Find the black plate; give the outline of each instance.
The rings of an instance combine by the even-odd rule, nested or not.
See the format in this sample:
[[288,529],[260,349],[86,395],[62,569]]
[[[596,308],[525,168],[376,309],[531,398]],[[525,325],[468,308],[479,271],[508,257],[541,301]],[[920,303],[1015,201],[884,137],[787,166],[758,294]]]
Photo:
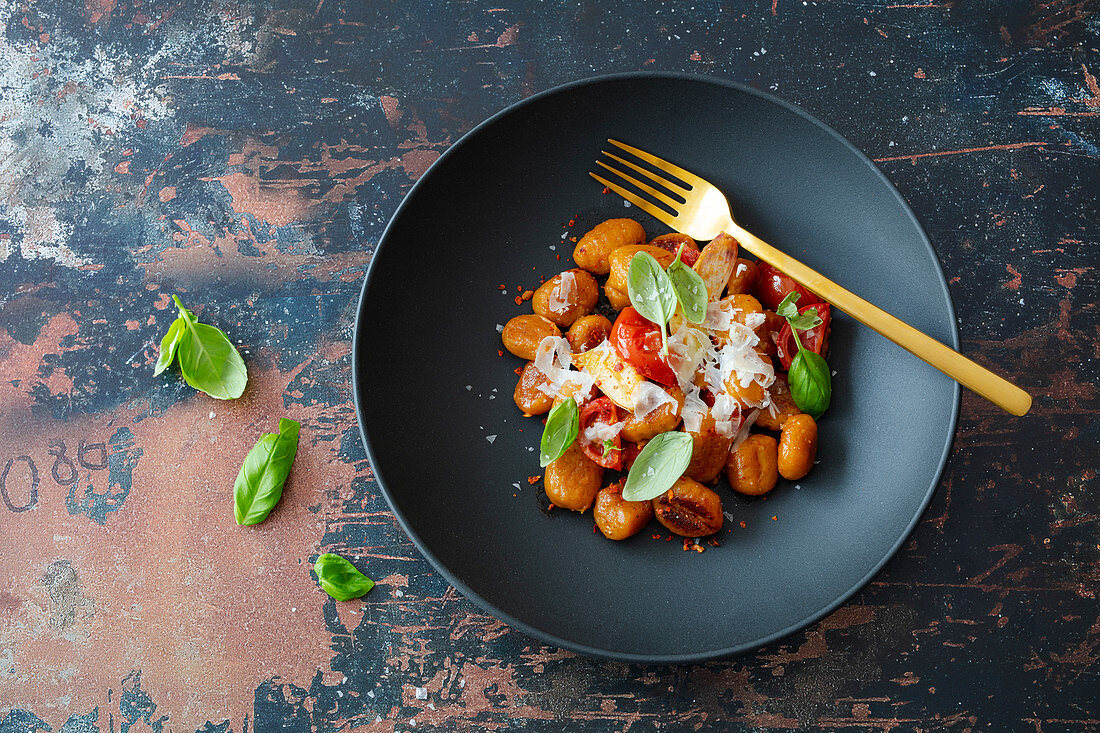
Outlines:
[[359,419],[374,472],[398,520],[424,555],[459,590],[503,621],[545,641],[583,653],[624,660],[662,662],[699,661],[747,651],[802,628],[838,607],[885,565],[916,524],[937,484],[955,431],[958,385],[846,316],[835,317],[832,332],[833,404],[820,426],[819,465],[796,486],[784,481],[764,500],[748,500],[720,487],[725,509],[733,515],[706,553],[684,552],[678,542],[652,539],[659,526],[618,544],[593,533],[591,514],[540,510],[541,486],[529,486],[525,477],[541,473],[536,455],[542,422],[521,417],[511,398],[520,359],[503,355],[496,326],[531,308],[513,303],[517,284],[531,287],[571,265],[572,242],[562,241],[562,224],[575,217],[575,235],[608,216],[635,216],[652,237],[668,229],[600,189],[587,175],[607,137],[614,137],[672,160],[713,182],[726,193],[742,226],[947,344],[958,345],[953,309],[938,259],[906,202],[870,161],[834,131],[791,105],[738,84],[679,75],[631,74],[580,81],[525,99],[477,127],[448,150],[410,191],[385,231],[364,284],[357,321],[354,378]]

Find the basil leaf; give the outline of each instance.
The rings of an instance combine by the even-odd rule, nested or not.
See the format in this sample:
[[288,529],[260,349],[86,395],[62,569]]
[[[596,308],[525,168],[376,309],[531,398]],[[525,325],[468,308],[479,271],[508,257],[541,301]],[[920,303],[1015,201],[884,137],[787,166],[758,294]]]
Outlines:
[[333,598],[339,601],[345,601],[363,596],[374,587],[375,583],[353,566],[351,562],[340,556],[332,553],[326,553],[319,556],[313,566],[321,588]]
[[791,395],[795,403],[802,412],[810,415],[816,420],[828,409],[831,399],[831,374],[825,358],[805,348],[799,350],[792,361],[788,376]]
[[669,489],[681,477],[691,461],[693,449],[693,439],[689,434],[677,431],[670,431],[658,435],[646,444],[637,457],[627,477],[622,493],[624,499],[630,501],[643,501],[653,499]]
[[241,357],[224,332],[210,325],[199,323],[191,312],[183,306],[177,295],[173,296],[183,322],[181,336],[177,348],[181,372],[186,382],[196,389],[218,399],[235,399],[243,393],[247,380],[247,370]]
[[167,332],[162,339],[160,345],[160,353],[154,371],[154,376],[161,374],[172,362],[175,358],[179,343],[185,330],[185,320],[181,317],[177,317],[173,322]]
[[635,309],[645,318],[661,326],[663,334],[664,326],[674,313],[676,305],[676,294],[668,275],[655,258],[645,252],[639,252],[631,259],[627,280],[629,298]]
[[708,293],[706,285],[702,278],[695,270],[683,263],[680,257],[683,248],[682,244],[673,262],[667,270],[667,275],[673,287],[676,297],[679,302],[688,321],[700,325],[705,319],[707,313]]
[[279,433],[264,433],[247,455],[238,474],[234,487],[234,511],[236,522],[240,525],[253,525],[264,521],[281,498],[284,484],[296,455],[300,425],[296,420],[282,418],[279,422]]
[[573,443],[579,433],[579,411],[578,406],[574,398],[570,397],[553,408],[548,416],[540,443],[540,466],[544,468],[562,455]]
[[807,331],[821,324],[822,320],[816,307],[810,307],[803,313],[801,313],[794,317],[786,318],[792,328],[799,331]]
[[797,302],[800,297],[799,293],[792,291],[780,302],[776,309],[777,315],[787,319],[796,318],[798,314]]

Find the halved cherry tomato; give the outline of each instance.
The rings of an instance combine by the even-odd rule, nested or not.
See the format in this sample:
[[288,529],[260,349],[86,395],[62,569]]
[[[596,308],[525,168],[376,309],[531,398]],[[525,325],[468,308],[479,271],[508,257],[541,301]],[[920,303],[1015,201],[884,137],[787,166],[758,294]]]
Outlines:
[[[805,313],[811,309],[816,309],[818,316],[822,322],[818,326],[806,331],[799,331],[799,339],[803,347],[823,356],[827,353],[828,344],[831,322],[830,305],[826,303],[816,303],[799,308],[799,314]],[[777,355],[784,370],[789,370],[794,357],[797,353],[798,347],[789,322],[785,322],[777,340]]]
[[765,308],[774,311],[786,296],[793,291],[799,293],[800,297],[797,301],[798,308],[822,302],[821,299],[776,268],[764,262],[758,262],[758,277],[755,289],[758,300],[763,304]]
[[611,439],[612,447],[608,448],[603,442],[595,443],[584,439],[585,430],[595,424],[600,423],[610,425],[620,422],[622,418],[620,408],[607,397],[603,396],[597,399],[589,401],[581,409],[579,417],[579,438],[583,452],[594,461],[605,468],[620,470],[622,463],[621,437],[618,433]]
[[620,358],[636,368],[643,376],[668,386],[677,384],[675,374],[661,353],[662,338],[660,328],[654,323],[644,318],[631,306],[627,306],[620,314],[613,325],[610,336],[611,343]]
[[671,233],[657,236],[647,244],[651,246],[656,246],[675,254],[683,245],[683,250],[681,254],[681,260],[689,267],[693,267],[700,256],[700,251],[696,242],[689,235],[678,233]]

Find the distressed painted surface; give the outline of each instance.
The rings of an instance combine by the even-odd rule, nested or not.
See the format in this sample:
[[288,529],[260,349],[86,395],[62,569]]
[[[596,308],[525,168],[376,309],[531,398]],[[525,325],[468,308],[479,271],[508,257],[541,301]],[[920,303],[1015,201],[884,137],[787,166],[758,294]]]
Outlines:
[[[128,0],[0,3],[0,542],[0,732],[331,730],[594,730],[839,728],[1091,730],[1100,725],[1100,505],[1096,488],[1098,323],[1099,12],[1088,2],[927,3],[766,1],[749,6],[604,3],[552,4],[284,2],[189,3]],[[822,118],[876,159],[921,217],[944,263],[958,308],[965,351],[1011,375],[1037,396],[1031,416],[1011,421],[974,396],[964,395],[958,436],[942,486],[912,539],[880,576],[850,603],[808,631],[735,661],[683,667],[646,667],[593,661],[532,642],[467,603],[420,558],[386,509],[360,444],[350,397],[350,351],[355,298],[381,228],[408,187],[449,144],[490,113],[533,92],[596,72],[666,68],[724,76],[776,92]],[[245,397],[230,404],[208,400],[170,374],[153,380],[154,344],[169,324],[172,292],[239,341],[252,377]],[[233,524],[228,495],[241,455],[283,413],[303,421],[303,445],[281,506],[259,530],[243,532]],[[326,549],[348,554],[380,582],[364,603],[337,604],[316,590],[307,563]]]

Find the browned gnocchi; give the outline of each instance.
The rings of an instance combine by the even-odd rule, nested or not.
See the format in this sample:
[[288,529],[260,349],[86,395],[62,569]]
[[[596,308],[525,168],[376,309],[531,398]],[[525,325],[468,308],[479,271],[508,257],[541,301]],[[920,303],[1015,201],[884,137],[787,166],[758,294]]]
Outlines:
[[[780,477],[792,482],[807,476],[817,459],[818,410],[802,409],[791,390],[791,355],[800,347],[824,354],[829,334],[828,304],[791,305],[794,296],[807,293],[775,269],[739,256],[738,241],[724,233],[704,246],[677,232],[649,240],[639,222],[619,217],[591,227],[574,249],[575,266],[548,278],[530,297],[532,312],[513,317],[500,330],[505,349],[524,360],[512,397],[524,417],[545,415],[540,452],[545,466],[543,489],[553,506],[582,513],[592,508],[596,531],[619,542],[638,535],[654,518],[667,531],[685,538],[684,550],[696,539],[719,533],[725,525],[721,491],[712,488],[724,474],[733,492],[759,497],[775,489]],[[604,487],[607,470],[621,477]],[[661,278],[678,261],[675,277]],[[777,439],[759,430],[779,432]]]

